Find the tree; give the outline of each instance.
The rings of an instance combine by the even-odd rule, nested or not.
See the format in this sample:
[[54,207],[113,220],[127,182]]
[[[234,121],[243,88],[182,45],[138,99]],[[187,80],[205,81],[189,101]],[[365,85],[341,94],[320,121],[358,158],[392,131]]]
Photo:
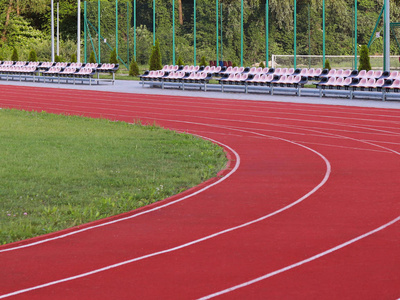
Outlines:
[[95,55],[94,51],[92,51],[89,58],[89,63],[96,63]]
[[161,70],[162,68],[162,63],[161,52],[159,43],[158,39],[157,39],[154,46],[153,45],[152,53],[150,59],[150,65],[149,70]]
[[132,76],[138,76],[140,73],[138,65],[135,59],[132,59],[129,69],[129,75]]
[[325,64],[325,69],[331,70],[331,67],[328,59],[326,59]]
[[180,65],[184,65],[184,64],[183,60],[181,56],[179,56],[177,61],[177,65],[182,66]]
[[110,63],[113,64],[118,64],[118,62],[117,55],[115,47],[111,53],[110,58]]
[[29,54],[28,61],[35,62],[37,61],[37,55],[35,50],[31,50]]
[[203,66],[207,66],[207,64],[205,56],[202,56],[201,58],[200,65]]
[[18,53],[16,48],[14,46],[13,51],[11,58],[11,61],[18,61],[19,59]]
[[362,45],[361,48],[360,53],[360,57],[359,70],[364,70],[368,71],[371,70],[371,67],[369,54],[369,50],[367,46],[368,45]]
[[77,54],[75,53],[73,54],[72,54],[71,58],[71,62],[77,63],[75,62],[77,62]]

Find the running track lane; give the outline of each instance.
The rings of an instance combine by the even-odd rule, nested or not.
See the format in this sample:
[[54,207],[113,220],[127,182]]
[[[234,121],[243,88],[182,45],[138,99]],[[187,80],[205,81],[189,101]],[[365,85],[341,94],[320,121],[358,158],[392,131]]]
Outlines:
[[[155,122],[167,128],[193,133],[218,141],[225,146],[232,160],[223,181],[213,181],[150,207],[88,225],[85,231],[72,229],[46,236],[0,247],[0,298],[26,299],[188,299],[218,297],[225,299],[311,299],[396,299],[400,297],[399,192],[398,178],[400,171],[400,115],[398,110],[371,109],[282,103],[270,103],[165,96],[109,93],[3,86],[0,106],[24,109],[102,117],[130,122],[139,118],[146,122]],[[185,199],[210,184],[214,186]]]

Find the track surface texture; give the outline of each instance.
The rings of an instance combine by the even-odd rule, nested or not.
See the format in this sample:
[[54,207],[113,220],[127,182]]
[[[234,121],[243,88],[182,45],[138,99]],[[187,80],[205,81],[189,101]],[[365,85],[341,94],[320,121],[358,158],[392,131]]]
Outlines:
[[218,177],[190,190],[150,206],[118,216],[48,235],[0,247],[0,299],[207,299],[211,298],[224,299],[398,299],[400,295],[400,111],[396,109],[367,108],[170,96],[8,86],[4,84],[0,98],[0,107],[99,117],[130,122],[138,119],[171,129],[201,136],[213,140],[224,147],[229,158],[229,166]]

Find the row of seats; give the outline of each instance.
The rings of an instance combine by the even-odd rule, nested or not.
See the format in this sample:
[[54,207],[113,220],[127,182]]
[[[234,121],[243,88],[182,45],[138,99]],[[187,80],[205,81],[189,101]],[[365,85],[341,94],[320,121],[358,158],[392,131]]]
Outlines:
[[36,67],[38,71],[48,70],[53,67],[61,68],[63,69],[68,67],[77,69],[78,70],[83,67],[92,69],[98,72],[111,72],[115,73],[119,68],[119,64],[115,64],[105,63],[101,64],[93,63],[89,63],[85,64],[72,62],[73,63],[65,62],[39,62],[17,61],[0,61],[0,71],[8,72],[8,71],[12,72],[14,71],[18,72],[21,70],[20,67]]
[[316,84],[318,88],[323,89],[343,89],[347,90],[350,89],[354,91],[359,90],[377,91],[381,91],[384,89],[389,92],[390,91],[399,92],[400,83],[400,79],[386,78],[365,78],[349,77],[345,78],[341,77],[326,77]]

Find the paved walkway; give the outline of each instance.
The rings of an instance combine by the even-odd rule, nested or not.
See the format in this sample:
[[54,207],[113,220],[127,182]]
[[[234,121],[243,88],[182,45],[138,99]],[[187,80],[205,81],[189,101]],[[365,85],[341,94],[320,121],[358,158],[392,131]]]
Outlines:
[[131,93],[145,94],[162,95],[188,96],[197,97],[212,98],[261,101],[269,101],[316,104],[337,105],[363,107],[391,108],[400,109],[400,101],[389,101],[356,99],[352,100],[343,98],[333,98],[329,97],[320,98],[316,96],[311,97],[303,96],[299,97],[290,95],[271,95],[251,93],[246,94],[242,92],[231,92],[205,91],[187,90],[183,91],[176,88],[170,88],[162,89],[158,88],[142,87],[139,81],[117,80],[113,86],[111,83],[103,83],[91,86],[87,84],[81,85],[49,83],[39,83],[12,81],[0,81],[0,85],[19,85],[28,86],[47,87],[61,89],[75,89],[101,91]]

